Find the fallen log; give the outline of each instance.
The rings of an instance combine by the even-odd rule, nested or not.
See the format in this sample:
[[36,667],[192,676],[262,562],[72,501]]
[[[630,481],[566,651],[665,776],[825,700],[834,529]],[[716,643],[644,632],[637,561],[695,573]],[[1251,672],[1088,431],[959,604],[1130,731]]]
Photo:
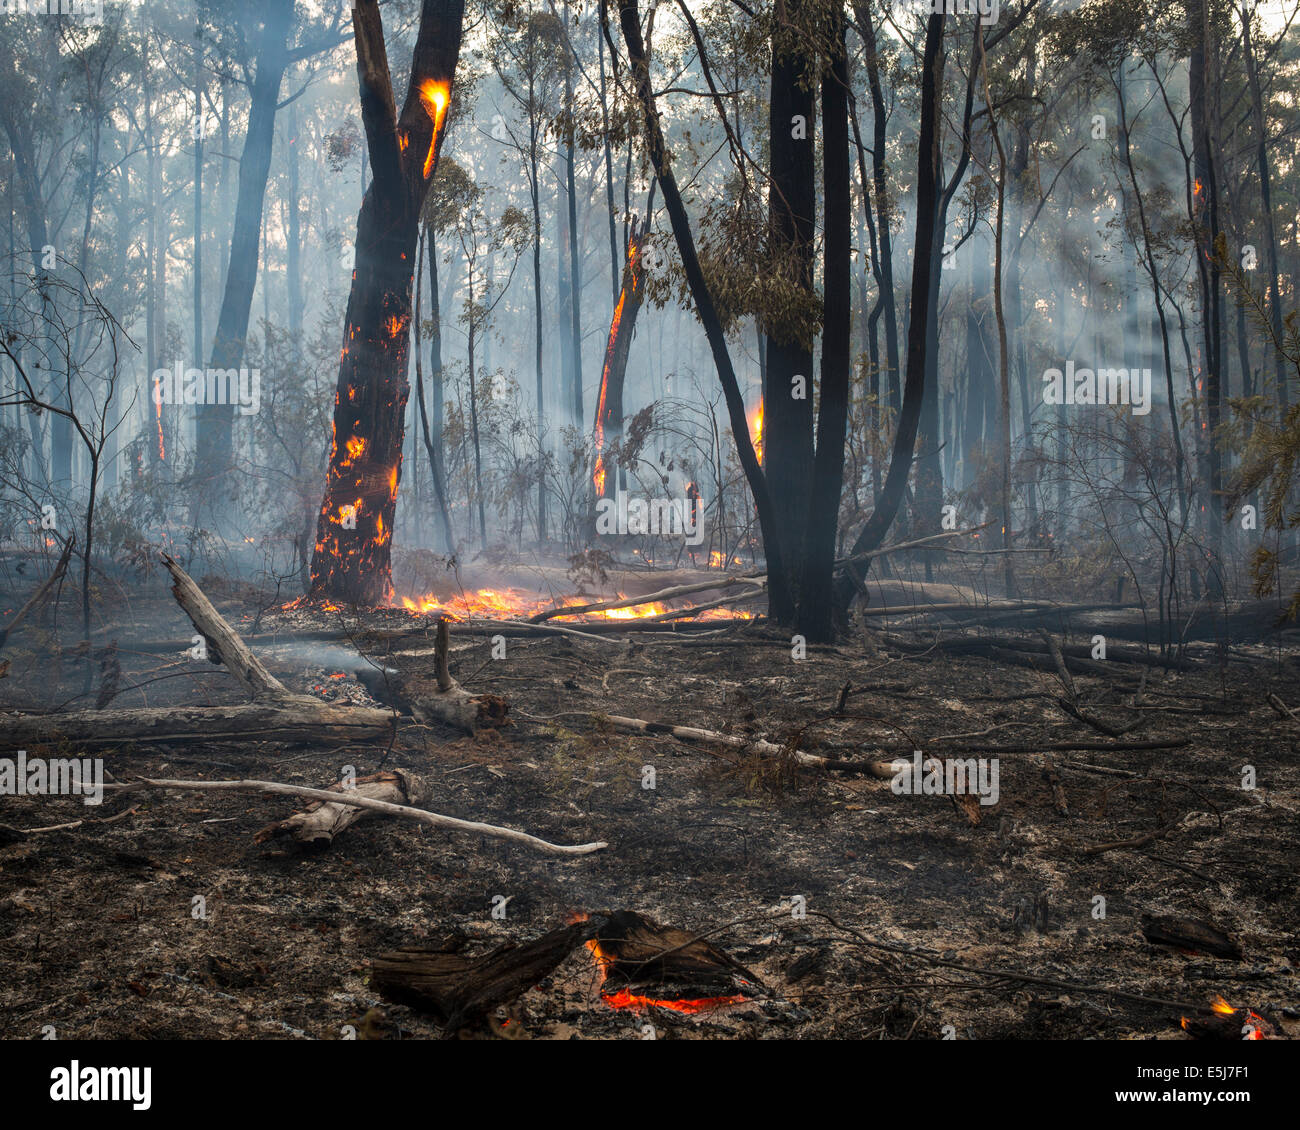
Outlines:
[[395,717],[391,711],[372,708],[334,706],[306,696],[289,696],[283,701],[208,707],[185,706],[63,712],[46,714],[0,714],[0,730],[7,744],[18,745],[66,741],[85,748],[103,748],[129,743],[137,744],[248,741],[310,742],[330,746],[388,741],[393,736]]
[[570,846],[555,844],[516,830],[494,825],[462,820],[417,808],[359,795],[353,790],[333,791],[259,780],[236,780],[214,781],[140,778],[130,782],[106,784],[104,789],[122,792],[144,789],[263,793],[301,797],[325,803],[360,807],[379,813],[411,819],[434,827],[501,839],[523,844],[548,854],[563,855],[584,855],[607,848],[609,843],[602,841]]
[[[315,850],[330,846],[334,839],[354,823],[376,815],[375,810],[336,801],[322,802],[314,801],[303,811],[265,827],[255,834],[254,841],[260,844],[274,838],[290,837],[297,843]],[[431,797],[426,781],[414,774],[401,769],[381,772],[360,778],[348,786],[341,782],[332,785],[327,791],[347,792],[356,796],[404,806],[423,807]]]
[[868,773],[882,779],[892,779],[896,774],[892,761],[843,761],[786,747],[763,739],[740,736],[694,727],[662,723],[622,716],[577,711],[568,713],[588,716],[596,720],[605,722],[619,730],[647,734],[665,734],[690,743],[716,744],[739,750],[755,752],[762,757],[773,759],[788,755],[801,767]]
[[84,747],[100,748],[125,743],[174,743],[236,741],[309,741],[322,746],[391,740],[397,719],[391,711],[330,705],[310,696],[294,694],[274,677],[174,560],[164,552],[161,559],[171,575],[173,595],[204,640],[209,662],[223,664],[254,702],[235,706],[150,708],[0,715],[0,727],[8,741],[20,744],[66,740]]
[[[717,581],[707,581],[669,587],[641,596],[622,598],[618,600],[548,609],[527,618],[529,623],[541,623],[556,617],[624,609],[652,603],[657,603],[705,591],[723,590],[739,585],[752,586],[760,590],[766,587],[766,576],[759,575],[746,577],[730,577]],[[685,614],[692,610],[679,610]]]
[[379,955],[371,962],[370,987],[383,998],[430,1013],[451,1033],[480,1018],[497,1006],[517,998],[555,970],[573,951],[594,936],[598,924],[594,921],[582,921],[553,931],[522,945],[509,943],[480,956],[468,956],[462,952],[469,940],[459,935],[447,939],[439,949],[404,948]]
[[281,699],[292,697],[288,689],[271,674],[234,631],[199,588],[170,555],[162,553],[162,561],[173,578],[172,594],[205,641],[208,662],[224,666],[254,700]]

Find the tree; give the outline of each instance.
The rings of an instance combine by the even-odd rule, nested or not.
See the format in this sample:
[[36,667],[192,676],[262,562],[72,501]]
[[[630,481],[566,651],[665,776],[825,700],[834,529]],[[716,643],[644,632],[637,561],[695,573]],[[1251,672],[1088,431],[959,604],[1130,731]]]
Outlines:
[[391,597],[391,540],[400,477],[406,403],[408,398],[409,327],[412,313],[412,285],[421,207],[436,168],[463,30],[464,0],[423,0],[405,104],[397,115],[377,0],[358,0],[354,20],[361,108],[373,178],[365,194],[356,229],[356,264],[346,313],[326,485],[319,514],[310,595],[372,605]]

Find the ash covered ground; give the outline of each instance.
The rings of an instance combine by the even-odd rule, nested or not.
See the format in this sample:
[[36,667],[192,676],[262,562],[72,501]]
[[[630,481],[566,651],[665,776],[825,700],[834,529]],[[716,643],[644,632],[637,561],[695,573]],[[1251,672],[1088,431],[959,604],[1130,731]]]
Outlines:
[[[1266,699],[1297,706],[1300,665],[1288,646],[1193,647],[1185,672],[1110,663],[1105,673],[1074,673],[1074,690],[1087,715],[1125,733],[1113,739],[1064,710],[1058,674],[928,645],[904,650],[860,624],[842,644],[792,659],[790,641],[753,622],[664,634],[511,637],[495,661],[490,638],[452,629],[451,672],[468,688],[509,698],[510,723],[472,737],[406,720],[392,747],[315,748],[271,743],[120,747],[102,753],[115,780],[140,776],[267,779],[324,788],[345,769],[409,768],[431,782],[435,812],[514,827],[562,844],[608,840],[607,852],[558,860],[512,844],[384,818],[359,822],[318,855],[253,842],[256,831],[295,810],[291,797],[135,792],[87,809],[78,798],[4,797],[0,822],[24,830],[135,811],[123,819],[13,837],[0,850],[0,1033],[35,1040],[51,1025],[60,1038],[342,1039],[447,1036],[428,1015],[381,1000],[368,984],[369,961],[382,952],[463,932],[477,949],[535,938],[581,912],[624,909],[703,935],[758,974],[772,992],[766,1002],[694,1016],[609,1008],[591,957],[582,947],[536,987],[462,1037],[641,1038],[647,1020],[660,1038],[1182,1039],[1178,1008],[1071,988],[1090,985],[1175,1003],[1213,1000],[1271,1012],[1292,1035],[1300,1002],[1297,894],[1300,724]],[[431,622],[405,614],[266,609],[262,594],[208,584],[213,601],[290,688],[334,701],[372,702],[326,647],[357,648],[417,681],[433,677]],[[1000,799],[974,827],[947,797],[898,795],[884,779],[803,769],[747,751],[692,747],[670,736],[617,733],[597,717],[608,713],[702,727],[845,757],[897,756],[908,750],[998,758]],[[120,686],[182,672],[120,694],[113,706],[238,703],[242,692],[220,668],[183,662],[189,623],[156,582],[118,608]],[[10,644],[0,706],[9,711],[83,706],[84,661],[69,651],[56,659],[38,631]],[[1177,915],[1213,922],[1241,943],[1240,961],[1149,944],[1141,934],[1142,915]],[[1069,815],[1060,815],[1040,755],[1052,745],[1181,742],[1176,748],[1053,751]],[[1088,848],[1155,833],[1147,843],[1088,855]],[[992,978],[974,969],[1033,975],[1061,985]],[[291,638],[333,632],[351,638],[324,646]],[[70,756],[68,746],[28,750],[29,755]],[[1254,766],[1257,788],[1242,788],[1244,765]],[[917,950],[948,965],[866,943]],[[807,917],[792,915],[793,895],[806,899]],[[504,919],[491,916],[495,896],[507,899]],[[135,647],[173,639],[174,650]]]

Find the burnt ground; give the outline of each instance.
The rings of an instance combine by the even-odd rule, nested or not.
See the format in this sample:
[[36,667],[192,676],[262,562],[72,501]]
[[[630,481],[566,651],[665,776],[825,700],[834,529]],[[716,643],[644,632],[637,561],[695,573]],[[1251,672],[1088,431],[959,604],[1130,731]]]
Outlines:
[[[941,650],[904,655],[863,628],[837,649],[812,649],[801,662],[757,624],[717,625],[718,634],[630,635],[610,643],[556,636],[508,639],[506,659],[492,660],[490,640],[453,629],[452,672],[470,689],[508,696],[512,723],[472,738],[407,722],[391,750],[363,747],[328,750],[269,744],[119,748],[103,754],[114,777],[267,778],[323,788],[343,770],[405,766],[432,781],[435,811],[523,829],[556,842],[610,841],[604,853],[560,860],[513,845],[382,818],[356,824],[324,854],[298,855],[252,835],[294,808],[289,797],[138,792],[87,810],[78,798],[3,797],[0,822],[24,830],[136,809],[122,821],[33,834],[0,848],[0,1035],[36,1039],[51,1024],[60,1038],[339,1038],[350,1023],[365,1036],[444,1036],[428,1016],[378,1000],[367,984],[368,961],[380,952],[464,931],[481,947],[540,936],[576,912],[626,908],[711,938],[767,982],[771,1002],[697,1016],[612,1010],[598,998],[592,960],[583,948],[513,1006],[506,1034],[534,1038],[638,1038],[648,1017],[661,1038],[941,1038],[1025,1038],[1182,1039],[1177,1008],[970,973],[986,967],[1200,1005],[1220,994],[1234,1004],[1273,1012],[1293,1036],[1300,1003],[1297,897],[1300,721],[1282,717],[1265,696],[1300,706],[1297,658],[1265,647],[1240,648],[1178,673],[1118,663],[1073,679],[1088,716],[1131,731],[1114,740],[1062,710],[1056,674]],[[973,827],[946,797],[896,795],[886,780],[773,766],[746,752],[712,754],[669,737],[614,733],[575,710],[615,713],[763,737],[859,759],[905,749],[999,758],[1001,800]],[[113,707],[241,701],[225,672],[186,660],[178,644],[148,654],[140,641],[188,638],[189,626],[158,583],[117,610],[123,687],[160,674],[181,675],[120,693]],[[43,628],[10,641],[0,707],[82,706],[83,661],[53,655]],[[424,620],[394,612],[369,614],[357,631],[365,649],[411,675],[428,675],[433,661]],[[1240,961],[1149,945],[1138,928],[1141,914],[1184,915],[1213,922],[1240,941]],[[295,690],[368,703],[363,688],[333,665],[258,643],[271,668]],[[279,611],[254,617],[248,593],[211,594],[238,630],[259,637],[339,627],[339,615]],[[1056,752],[1070,816],[1058,815],[1038,754],[1046,743],[1185,740],[1181,749]],[[950,958],[950,967],[863,944],[863,938]],[[1087,847],[1167,831],[1143,845],[1086,855]],[[964,751],[977,742],[1017,747],[1002,753]],[[1259,787],[1242,789],[1242,765],[1254,765]],[[789,896],[804,895],[808,917],[792,917]],[[1023,911],[1046,896],[1047,923]],[[496,895],[508,897],[504,921],[490,916]],[[376,645],[376,631],[418,631]],[[191,916],[194,896],[206,899],[206,921]],[[641,788],[645,765],[655,767],[655,789]]]

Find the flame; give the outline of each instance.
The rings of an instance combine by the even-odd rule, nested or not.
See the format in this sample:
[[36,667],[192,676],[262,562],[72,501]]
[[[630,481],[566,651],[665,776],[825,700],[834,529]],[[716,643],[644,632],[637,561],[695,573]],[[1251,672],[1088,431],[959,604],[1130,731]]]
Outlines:
[[363,437],[351,436],[344,445],[348,456],[342,461],[342,466],[349,466],[363,455],[367,445],[367,440]]
[[620,327],[629,290],[635,295],[640,285],[639,259],[640,249],[638,240],[634,237],[629,240],[624,280],[612,319],[603,366],[596,415],[594,442],[597,455],[593,476],[593,483],[598,497],[603,497],[605,489],[606,471],[603,455],[605,437],[606,403],[609,375],[618,345]]
[[[745,1003],[751,998],[744,995],[737,995],[695,999],[662,999],[632,993],[625,988],[613,993],[600,992],[602,1001],[611,1008],[641,1011],[650,1007],[658,1007],[690,1015],[705,1013],[731,1005]],[[593,958],[599,972],[601,984],[606,980],[608,968],[615,959],[602,951],[597,940],[593,939],[585,943]],[[575,921],[585,920],[586,915],[579,915]]]
[[[509,588],[502,590],[485,588],[466,592],[445,602],[432,594],[414,597],[404,596],[394,601],[392,605],[418,615],[439,615],[451,620],[474,619],[523,619],[554,607],[555,601],[547,596]],[[554,618],[559,621],[594,620],[632,621],[663,614],[671,610],[663,603],[653,602],[633,607],[562,615]],[[721,620],[753,619],[753,612],[715,607],[698,613],[697,619]],[[564,601],[565,608],[591,602],[568,596]]]
[[763,440],[764,404],[761,398],[756,410],[749,422],[753,445],[758,462],[761,466],[763,462]]
[[423,169],[423,176],[427,180],[433,172],[439,135],[443,125],[450,97],[450,82],[442,81],[426,80],[419,85],[419,97],[434,127]]
[[394,315],[385,320],[384,327],[390,338],[396,338],[404,331],[406,324],[406,320],[400,317]]
[[[1235,1008],[1220,995],[1216,995],[1210,1006],[1213,1013],[1220,1016],[1233,1016],[1240,1013],[1244,1028],[1248,1026],[1251,1031],[1243,1039],[1253,1041],[1266,1039],[1263,1030],[1266,1023],[1255,1011],[1245,1008]],[[1191,1029],[1193,1023],[1185,1016],[1180,1019],[1180,1027],[1186,1031]]]

